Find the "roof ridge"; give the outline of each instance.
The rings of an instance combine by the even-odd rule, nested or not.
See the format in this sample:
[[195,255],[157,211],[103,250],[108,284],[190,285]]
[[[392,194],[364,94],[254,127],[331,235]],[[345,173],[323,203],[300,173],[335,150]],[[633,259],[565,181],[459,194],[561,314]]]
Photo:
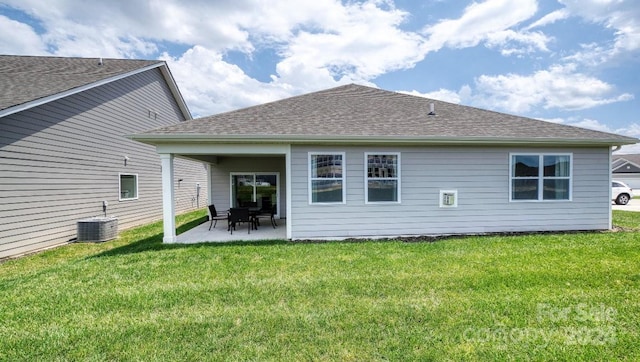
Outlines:
[[162,60],[143,60],[133,59],[97,58],[17,55],[0,55],[0,82],[3,86],[3,91],[0,95],[0,117],[27,109],[33,106],[56,99],[56,97],[68,95],[77,90],[85,89],[153,68],[166,66],[166,62]]
[[153,62],[157,63],[164,62],[163,60],[147,59],[118,58],[102,57],[72,57],[52,55],[20,55],[4,54],[0,54],[0,57],[30,58],[40,58],[45,59],[43,58],[56,59],[65,59],[72,60],[70,59],[83,60],[89,60],[93,59],[100,60],[98,59],[109,60],[127,61],[136,62]]

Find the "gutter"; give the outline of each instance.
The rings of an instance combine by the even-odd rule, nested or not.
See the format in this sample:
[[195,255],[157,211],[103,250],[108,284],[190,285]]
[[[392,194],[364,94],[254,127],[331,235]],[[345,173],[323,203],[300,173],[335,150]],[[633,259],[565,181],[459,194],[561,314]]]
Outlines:
[[423,137],[409,136],[368,136],[284,135],[226,135],[194,134],[135,134],[126,137],[144,143],[153,145],[177,143],[218,144],[318,144],[335,144],[366,145],[372,144],[381,145],[422,145],[426,144],[437,145],[541,145],[602,146],[618,146],[638,143],[640,140],[629,137],[623,137],[616,139],[604,139],[600,140],[573,138],[509,138],[487,137],[459,137],[427,136]]

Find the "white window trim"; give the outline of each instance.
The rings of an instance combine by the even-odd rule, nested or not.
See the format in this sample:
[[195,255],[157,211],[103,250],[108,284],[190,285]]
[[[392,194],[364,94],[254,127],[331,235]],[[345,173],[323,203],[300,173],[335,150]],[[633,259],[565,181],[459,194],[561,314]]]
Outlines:
[[[364,152],[364,190],[365,204],[401,204],[401,152],[395,152],[381,151],[379,152]],[[371,180],[397,180],[397,189],[398,201],[369,201],[368,196],[368,182],[370,179],[368,176],[368,155],[393,155],[397,156],[397,177],[393,178],[371,178]]]
[[[568,202],[572,201],[573,193],[573,166],[574,160],[573,153],[560,152],[556,153],[552,152],[537,153],[525,152],[513,152],[509,154],[509,198],[509,202]],[[539,165],[538,176],[534,178],[538,179],[538,198],[534,200],[513,200],[513,178],[514,180],[513,171],[513,156],[539,156]],[[569,198],[557,200],[545,199],[543,197],[544,190],[543,187],[545,179],[568,179],[565,177],[544,177],[544,156],[569,156],[570,160],[569,171],[570,174],[568,178],[569,182]]]
[[[137,173],[119,173],[118,182],[118,197],[119,201],[125,201],[138,200],[139,196],[139,177]],[[132,198],[122,198],[121,177],[124,176],[135,176],[135,181],[136,197]]]
[[[346,152],[314,151],[308,153],[307,163],[308,171],[308,201],[309,205],[331,205],[346,204]],[[312,185],[312,181],[317,180],[328,180],[325,178],[312,178],[312,156],[316,156],[319,155],[342,155],[342,178],[334,178],[342,181],[342,202],[313,202]]]

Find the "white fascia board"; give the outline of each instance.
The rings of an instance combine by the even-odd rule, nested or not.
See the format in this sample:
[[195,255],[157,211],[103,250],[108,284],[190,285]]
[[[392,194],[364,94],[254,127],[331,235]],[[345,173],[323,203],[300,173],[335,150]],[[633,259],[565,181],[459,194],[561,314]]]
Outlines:
[[230,154],[237,155],[241,154],[252,155],[281,155],[286,154],[289,150],[289,145],[279,144],[192,144],[179,143],[175,144],[162,144],[156,146],[156,151],[161,154],[167,153],[189,155],[205,155],[214,154],[219,155]]
[[514,138],[466,137],[404,137],[400,136],[390,137],[344,136],[332,136],[280,135],[275,136],[251,135],[222,135],[218,136],[206,134],[140,134],[127,136],[132,139],[141,142],[154,145],[183,143],[181,144],[194,143],[200,144],[213,143],[270,144],[274,143],[295,144],[352,144],[401,145],[483,145],[506,146],[518,145],[547,146],[582,146],[586,147],[634,144],[638,141],[629,137],[629,140],[611,139],[596,140],[592,139],[538,138],[540,139]]
[[[94,82],[41,98],[14,106],[0,111],[0,118],[6,116],[33,108],[53,101],[97,87],[140,73],[156,68],[161,67],[167,68],[166,63],[160,61],[145,67]],[[179,104],[185,100],[180,99],[176,99]],[[192,116],[188,113],[190,118]]]
[[186,120],[192,120],[193,118],[191,113],[178,87],[166,62],[163,62],[164,67],[161,67],[161,71],[178,105]]

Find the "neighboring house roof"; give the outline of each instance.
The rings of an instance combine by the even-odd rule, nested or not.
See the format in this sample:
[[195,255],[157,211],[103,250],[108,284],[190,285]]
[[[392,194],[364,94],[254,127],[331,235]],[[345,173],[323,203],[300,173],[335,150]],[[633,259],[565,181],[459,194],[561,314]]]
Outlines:
[[[132,136],[136,140],[149,143],[180,141],[290,142],[295,143],[347,142],[374,143],[401,143],[528,144],[582,144],[619,145],[637,143],[637,139],[623,136],[537,120],[363,86],[351,84],[229,112],[201,118],[175,125],[152,130]],[[429,115],[431,104],[434,105],[435,115]]]
[[0,82],[2,89],[0,96],[0,117],[25,110],[48,102],[120,79],[155,68],[159,68],[168,84],[184,116],[188,121],[192,117],[165,62],[154,60],[144,60],[81,58],[26,56],[0,55]]
[[640,154],[625,154],[621,155],[612,155],[612,173],[640,173]]

